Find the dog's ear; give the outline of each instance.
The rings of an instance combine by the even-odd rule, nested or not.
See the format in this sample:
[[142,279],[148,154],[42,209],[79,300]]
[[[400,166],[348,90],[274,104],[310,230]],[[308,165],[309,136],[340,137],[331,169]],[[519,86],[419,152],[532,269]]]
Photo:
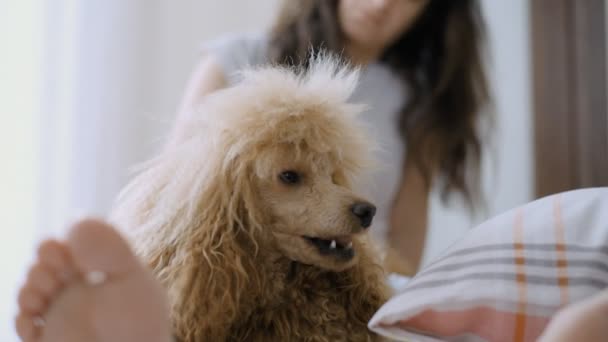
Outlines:
[[[212,150],[194,142],[165,152],[155,160],[129,185],[118,204],[114,215],[121,225],[131,229],[136,251],[153,270],[168,292],[175,331],[178,337],[187,340],[212,340],[220,337],[227,331],[220,331],[233,319],[246,298],[241,298],[241,293],[254,291],[262,287],[258,272],[254,272],[255,255],[259,249],[257,235],[261,230],[261,211],[257,206],[257,194],[247,162],[236,153],[227,161],[227,150],[216,144]],[[208,157],[202,158],[197,154],[206,152]]]
[[237,158],[221,167],[213,177],[217,180],[212,182],[202,195],[192,218],[192,227],[184,238],[180,251],[183,255],[179,260],[175,276],[171,279],[166,279],[175,287],[172,294],[173,314],[177,334],[189,340],[214,340],[228,333],[228,326],[244,306],[252,305],[247,302],[256,297],[254,293],[262,291],[260,272],[256,272],[255,257],[259,247],[256,242],[263,240],[258,236],[261,232],[259,222],[256,193],[250,177],[250,172],[241,168],[248,168]]

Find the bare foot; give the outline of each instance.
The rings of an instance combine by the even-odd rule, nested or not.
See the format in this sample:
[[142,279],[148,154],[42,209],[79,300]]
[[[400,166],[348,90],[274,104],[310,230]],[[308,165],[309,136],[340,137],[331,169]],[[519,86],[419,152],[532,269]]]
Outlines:
[[46,241],[39,247],[37,263],[30,269],[26,283],[21,289],[18,300],[20,311],[16,319],[17,334],[26,342],[79,342],[86,341],[109,342],[170,342],[170,326],[165,294],[153,277],[135,257],[126,243],[110,225],[94,220],[86,220],[75,225],[66,242]]

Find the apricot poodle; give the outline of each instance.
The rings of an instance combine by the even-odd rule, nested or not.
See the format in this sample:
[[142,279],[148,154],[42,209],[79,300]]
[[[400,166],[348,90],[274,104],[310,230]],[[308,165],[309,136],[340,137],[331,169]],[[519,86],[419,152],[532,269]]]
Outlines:
[[118,224],[125,227],[139,256],[149,265],[167,290],[175,336],[178,341],[374,341],[380,339],[366,328],[369,319],[388,297],[383,271],[375,259],[371,244],[365,232],[371,225],[376,207],[355,193],[355,181],[372,163],[370,150],[372,145],[356,118],[362,107],[347,102],[357,82],[357,72],[327,57],[312,58],[305,72],[275,66],[244,71],[239,84],[206,97],[176,142],[148,163],[121,195],[113,216]]

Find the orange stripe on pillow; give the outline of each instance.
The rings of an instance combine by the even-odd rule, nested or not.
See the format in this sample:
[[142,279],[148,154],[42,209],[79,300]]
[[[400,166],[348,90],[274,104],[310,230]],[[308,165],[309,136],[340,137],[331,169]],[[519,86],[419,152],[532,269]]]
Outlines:
[[557,274],[558,276],[558,284],[560,291],[561,305],[564,306],[569,303],[569,292],[568,263],[566,250],[565,231],[561,206],[561,195],[554,196],[553,207],[554,225],[555,241]]
[[526,320],[527,314],[526,310],[527,294],[527,289],[525,269],[525,263],[523,229],[523,210],[519,209],[516,213],[513,230],[514,236],[514,259],[516,274],[516,279],[518,290],[518,299],[517,312],[515,315],[515,324],[514,329],[513,342],[521,342],[525,341],[526,331]]

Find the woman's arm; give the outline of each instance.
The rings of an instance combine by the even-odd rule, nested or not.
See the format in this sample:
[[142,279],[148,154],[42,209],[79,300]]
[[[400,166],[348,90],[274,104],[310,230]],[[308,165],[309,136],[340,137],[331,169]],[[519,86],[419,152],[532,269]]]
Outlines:
[[386,266],[388,271],[408,275],[412,275],[417,272],[421,261],[427,235],[430,185],[425,180],[419,168],[410,161],[406,161],[401,187],[396,197],[391,215],[391,223],[388,235],[388,244],[389,250],[386,257]]
[[180,103],[178,110],[175,124],[169,138],[169,145],[178,140],[185,130],[188,121],[195,112],[194,109],[199,102],[207,95],[213,92],[225,87],[227,83],[226,77],[219,63],[213,55],[205,53],[195,68],[188,82]]

